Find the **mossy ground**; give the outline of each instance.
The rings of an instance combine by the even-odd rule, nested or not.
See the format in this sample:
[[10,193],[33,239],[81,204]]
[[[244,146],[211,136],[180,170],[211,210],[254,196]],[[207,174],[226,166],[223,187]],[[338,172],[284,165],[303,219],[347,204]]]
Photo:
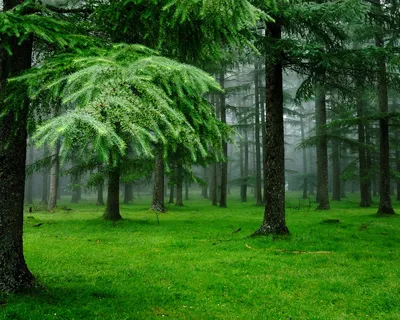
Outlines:
[[[372,208],[359,208],[357,195],[331,204],[332,210],[325,212],[315,211],[315,204],[308,210],[308,202],[300,199],[300,194],[288,194],[287,207],[287,222],[291,235],[283,238],[261,237],[249,237],[260,225],[264,209],[254,205],[253,198],[247,203],[241,203],[236,195],[230,196],[227,209],[210,206],[209,201],[200,199],[197,190],[183,207],[170,206],[167,214],[160,215],[158,225],[155,213],[148,210],[150,197],[139,198],[132,205],[122,205],[121,213],[125,219],[116,223],[102,221],[101,216],[103,208],[93,206],[94,200],[87,200],[77,205],[65,203],[72,211],[58,209],[57,213],[35,212],[25,215],[25,256],[28,264],[41,286],[24,294],[3,296],[0,301],[0,319],[155,319],[159,318],[188,319],[400,319],[400,215],[388,217],[376,217],[377,198]],[[339,219],[339,223],[322,223],[329,219]],[[394,207],[400,213],[399,203],[394,202]]]

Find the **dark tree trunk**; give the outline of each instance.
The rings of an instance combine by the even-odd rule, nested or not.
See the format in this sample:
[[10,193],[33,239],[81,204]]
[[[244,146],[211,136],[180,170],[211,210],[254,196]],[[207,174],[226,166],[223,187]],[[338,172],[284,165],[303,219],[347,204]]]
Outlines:
[[[366,151],[366,159],[369,176],[368,174],[368,192],[369,202],[372,203],[372,197],[371,192],[373,187],[372,186],[372,182],[373,178],[371,178],[372,172],[372,159],[371,152],[368,148]],[[365,126],[365,131],[366,145],[368,145],[368,147],[371,143],[371,129],[369,124],[367,122]]]
[[[307,161],[306,148],[304,148],[302,149],[303,161],[303,176],[304,174],[303,183],[303,196],[301,196],[305,199],[308,198],[308,185],[307,166]],[[305,139],[305,134],[304,125],[303,116],[300,116],[300,120],[301,138],[303,142]]]
[[213,206],[217,206],[217,166],[214,162],[210,167],[211,171],[210,178],[210,192],[211,202]]
[[[260,102],[261,120],[261,124],[262,144],[262,164],[263,192],[262,194],[263,198],[263,203],[265,206],[266,200],[266,170],[265,166],[266,162],[266,133],[265,112],[265,94],[260,93]],[[261,80],[260,83],[260,88],[265,89],[261,87]]]
[[[390,192],[390,163],[389,140],[389,118],[385,116],[388,112],[388,86],[385,55],[381,54],[377,59],[378,73],[377,77],[378,83],[378,94],[379,112],[384,116],[379,120],[380,144],[380,202],[377,214],[393,214],[395,213],[392,207]],[[377,31],[375,38],[376,48],[384,48],[384,38],[380,31]],[[382,11],[380,1],[376,1],[375,7],[376,7],[379,13]]]
[[183,165],[181,160],[178,160],[177,162],[175,175],[176,177],[176,200],[175,205],[178,206],[183,206]]
[[174,193],[175,189],[175,185],[171,184],[170,186],[169,201],[170,204],[174,203],[174,197],[175,197]]
[[325,91],[320,85],[316,89],[315,107],[316,109],[316,121],[317,145],[316,149],[317,151],[317,202],[319,202],[318,210],[328,210],[330,209],[328,189],[328,162],[327,141],[326,128],[324,127],[326,124],[326,102]]
[[255,175],[256,181],[255,190],[256,204],[259,206],[263,205],[262,196],[262,188],[261,183],[262,185],[261,166],[261,157],[260,134],[260,109],[259,86],[259,70],[260,68],[258,62],[255,65],[255,82],[254,80],[255,86],[255,150]]
[[[396,171],[400,172],[400,151],[398,148],[395,153],[396,161]],[[396,185],[396,200],[399,201],[400,201],[400,180],[398,179],[397,178]],[[400,141],[400,131],[396,129],[395,136],[396,141]]]
[[51,162],[50,177],[49,196],[48,205],[48,211],[54,211],[55,208],[57,203],[57,195],[59,192],[59,174],[60,164],[59,160],[60,142],[58,141],[53,152],[54,152],[52,156]]
[[132,182],[126,182],[124,185],[124,199],[123,203],[125,204],[129,204],[133,199],[133,186]]
[[[27,192],[26,197],[26,203],[28,204],[32,204],[33,202],[33,173],[32,173],[27,177],[26,192]],[[34,159],[33,155],[34,151],[33,145],[30,145],[28,149],[28,164],[31,165],[33,164]]]
[[[342,167],[343,165],[342,174],[343,172],[347,166],[347,155],[346,146],[345,148],[342,144],[341,149],[341,156],[343,160],[342,161]],[[346,198],[346,180],[342,180],[341,193],[341,198]]]
[[80,188],[81,179],[80,174],[72,174],[71,178],[72,188],[72,192],[71,203],[79,203],[79,201],[81,197],[81,186]]
[[[227,193],[228,171],[228,147],[226,141],[222,141],[222,145],[224,160],[221,164],[221,173],[220,177],[221,181],[220,188],[220,193],[219,206],[223,208],[227,208]],[[226,123],[226,98],[224,93],[220,93],[220,118],[221,122]],[[219,81],[222,88],[224,88],[224,83],[225,81],[224,76],[224,72],[221,71]]]
[[103,217],[106,220],[118,221],[122,218],[120,214],[119,195],[120,185],[120,173],[119,160],[114,166],[112,160],[113,156],[110,154],[110,165],[108,175],[108,184],[107,201],[105,211]]
[[340,155],[339,142],[333,139],[332,144],[332,180],[333,184],[332,193],[332,200],[340,201],[341,199],[341,181],[340,176],[341,172],[340,167]]
[[164,174],[165,176],[163,150],[160,146],[156,146],[155,153],[155,161],[154,176],[153,195],[151,209],[158,212],[165,212],[164,195]]
[[[308,159],[309,165],[309,172],[314,178],[316,165],[315,161],[315,157],[313,155],[313,148],[309,148],[308,151],[309,149],[308,155],[309,155]],[[315,184],[314,179],[311,181],[310,182],[310,186],[309,195],[313,195],[315,194],[314,191]],[[309,131],[312,127],[312,120],[313,119],[309,118],[308,125],[308,126]],[[311,176],[310,177],[311,179]]]
[[189,200],[189,183],[185,178],[185,200]]
[[103,193],[104,181],[102,181],[102,182],[98,184],[97,189],[97,200],[96,205],[99,206],[104,206],[104,200]]
[[[365,125],[363,120],[358,123],[358,138],[359,146],[358,150],[359,156],[359,165],[360,187],[360,196],[361,198],[360,207],[370,207],[370,200],[368,180],[368,174],[369,176],[367,161],[367,154],[365,146]],[[364,115],[364,102],[362,98],[362,92],[358,98],[357,105],[357,117],[363,119]]]
[[202,186],[202,196],[204,199],[208,199],[209,198],[208,195],[208,186],[207,184],[209,180],[208,173],[208,168],[206,167],[204,167],[204,183],[205,181],[206,185]]
[[[46,205],[48,204],[48,186],[49,180],[48,182],[49,171],[47,167],[46,166],[43,170],[42,183],[42,197],[41,204]],[[44,145],[43,156],[45,159],[49,157],[49,151],[47,145]]]
[[[266,118],[267,135],[266,140],[266,161],[265,165],[266,171],[266,203],[263,221],[261,227],[252,235],[283,234],[289,233],[285,220],[285,172],[284,149],[283,99],[282,55],[281,51],[278,56],[275,56],[273,61],[267,61],[266,66],[266,97],[267,101]],[[266,34],[273,43],[281,39],[281,26],[278,20],[274,23],[268,23],[267,26]]]
[[243,174],[242,179],[243,177],[243,182],[241,186],[241,201],[243,202],[247,202],[247,191],[248,187],[247,184],[249,173],[249,151],[248,136],[248,132],[246,127],[244,130],[244,159]]
[[[22,237],[23,231],[24,190],[27,138],[27,120],[29,105],[27,97],[19,103],[19,108],[10,108],[6,115],[0,118],[0,292],[10,292],[33,286],[34,279],[25,262],[23,251],[23,241]],[[19,74],[30,67],[32,51],[32,39],[26,40],[18,46],[19,39],[13,38],[9,39],[13,56],[8,55],[4,49],[0,53],[0,98],[3,105],[7,94],[5,84],[8,78]],[[3,0],[3,11],[9,10],[23,1],[19,0]],[[11,101],[7,103],[16,103],[16,101]]]

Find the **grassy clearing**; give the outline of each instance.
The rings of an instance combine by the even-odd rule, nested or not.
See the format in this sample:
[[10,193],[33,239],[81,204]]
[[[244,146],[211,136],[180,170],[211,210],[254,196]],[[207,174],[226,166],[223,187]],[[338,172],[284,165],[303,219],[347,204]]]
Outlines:
[[[333,209],[328,212],[315,212],[315,204],[308,212],[306,202],[300,201],[297,193],[288,196],[287,218],[291,236],[274,239],[270,237],[252,238],[247,237],[258,228],[264,211],[250,202],[244,204],[229,198],[229,209],[211,207],[208,201],[198,199],[186,201],[184,208],[171,206],[168,213],[160,216],[159,226],[153,212],[148,211],[149,198],[137,199],[134,205],[122,206],[123,221],[112,223],[101,221],[102,208],[95,207],[88,201],[76,206],[68,204],[73,210],[53,214],[40,212],[25,216],[25,249],[28,265],[43,287],[21,295],[12,295],[1,299],[0,318],[5,319],[153,319],[161,318],[198,319],[400,319],[400,216],[381,218],[375,217],[376,208],[359,208],[357,197],[332,204]],[[321,223],[328,219],[339,219],[340,223]]]

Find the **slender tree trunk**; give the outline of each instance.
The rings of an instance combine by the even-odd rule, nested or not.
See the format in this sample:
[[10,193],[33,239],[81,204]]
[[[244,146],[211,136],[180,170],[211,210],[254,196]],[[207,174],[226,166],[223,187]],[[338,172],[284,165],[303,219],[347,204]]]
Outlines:
[[215,163],[211,165],[210,186],[210,193],[212,204],[213,206],[217,206],[218,201],[217,200],[217,194],[218,190],[217,185],[217,164]]
[[[388,86],[386,66],[386,59],[384,55],[382,55],[377,58],[378,73],[377,77],[378,83],[378,93],[379,111],[382,115],[382,117],[379,121],[380,143],[380,202],[377,214],[393,214],[395,213],[392,207],[390,192],[390,167],[389,132],[389,120],[386,116],[388,112]],[[377,31],[375,37],[376,48],[384,48],[384,38],[380,31]],[[380,1],[376,0],[374,5],[377,9],[379,13],[382,11]]]
[[163,150],[161,146],[156,146],[155,155],[154,181],[153,190],[153,195],[151,209],[158,212],[165,212],[164,195],[164,180],[165,170],[164,163]]
[[[208,186],[207,184],[203,186],[202,187],[202,196],[204,199],[208,199],[209,198],[208,195]],[[208,171],[209,171],[207,167],[204,167],[204,182],[207,183],[208,183],[209,179],[208,175]]]
[[[368,181],[368,192],[369,202],[372,203],[372,197],[371,193],[373,188],[372,184],[372,180],[375,178],[371,178],[371,176],[373,177],[372,170],[372,157],[371,152],[368,148],[366,151],[366,157],[368,172],[369,173],[367,183]],[[366,145],[370,146],[371,142],[371,128],[370,126],[367,122],[365,126],[365,131]]]
[[187,179],[185,179],[185,200],[189,200],[189,181],[188,183]]
[[317,149],[317,202],[319,202],[318,210],[328,210],[330,209],[328,189],[328,162],[327,143],[326,128],[324,127],[326,124],[326,102],[325,91],[320,85],[316,89],[316,98],[315,102],[316,112],[316,130],[318,139],[317,146],[316,151]]
[[[220,193],[219,206],[223,208],[227,208],[227,193],[228,171],[228,147],[226,141],[222,141],[222,145],[224,160],[221,164],[221,173],[220,177],[221,181],[220,188]],[[226,98],[224,93],[220,93],[220,118],[221,122],[226,123]],[[219,80],[221,87],[224,88],[224,84],[225,80],[224,77],[225,76],[223,71],[220,72]]]
[[[10,292],[33,286],[34,279],[25,262],[23,251],[23,226],[24,192],[27,139],[27,120],[29,104],[26,96],[19,106],[21,108],[12,107],[0,119],[0,292]],[[32,39],[26,40],[19,45],[20,39],[14,38],[8,38],[13,56],[8,55],[4,48],[0,53],[0,98],[3,103],[16,103],[16,101],[4,102],[7,95],[5,84],[8,78],[19,74],[30,67],[32,51]],[[3,10],[8,11],[23,1],[19,0],[3,0]]]
[[79,203],[81,190],[80,183],[81,183],[81,179],[80,174],[73,173],[71,177],[72,188],[72,192],[71,203]]
[[[346,169],[347,165],[347,155],[346,146],[345,148],[342,144],[341,148],[342,166],[343,166],[342,173],[343,175],[343,171]],[[346,180],[342,180],[341,193],[341,198],[346,198]]]
[[102,182],[98,184],[97,189],[97,200],[96,205],[99,206],[104,206],[104,200],[103,191],[104,185],[104,181],[102,181]]
[[[33,202],[33,173],[32,173],[27,177],[26,190],[27,194],[26,195],[26,203],[28,204],[32,204]],[[28,164],[31,165],[33,164],[34,159],[33,155],[34,151],[33,145],[30,145],[28,149]]]
[[[302,149],[303,161],[303,176],[304,174],[303,183],[303,199],[309,198],[308,197],[308,185],[307,166],[307,159],[306,148],[304,148]],[[305,139],[305,134],[304,125],[303,116],[300,116],[300,120],[301,138],[303,142]]]
[[[41,204],[46,205],[48,204],[48,185],[49,181],[48,180],[49,172],[47,167],[45,167],[42,172],[43,172],[42,181],[42,197]],[[47,145],[44,145],[43,156],[44,160],[45,159],[49,157],[49,151]]]
[[[265,206],[266,200],[266,170],[265,166],[266,162],[266,137],[265,108],[265,94],[260,93],[260,103],[261,119],[261,123],[262,145],[262,164],[263,192],[262,194],[263,198],[263,203]],[[261,80],[260,83],[260,88],[264,89],[264,93],[266,89],[261,87]]]
[[124,185],[124,199],[123,203],[125,204],[129,204],[133,199],[133,186],[132,182],[126,182]]
[[256,181],[255,190],[256,204],[259,206],[263,205],[262,194],[262,190],[261,183],[262,185],[261,168],[261,157],[260,134],[260,109],[259,86],[259,70],[260,68],[258,62],[255,65],[255,82],[254,80],[255,86],[255,150],[255,160],[256,164],[255,169],[255,175]]
[[54,152],[52,156],[51,163],[52,161],[50,172],[50,179],[49,194],[48,207],[48,211],[54,211],[55,208],[57,203],[57,197],[59,182],[59,174],[60,164],[59,157],[60,145],[61,145],[60,141],[58,141],[53,152]]
[[176,200],[175,205],[178,206],[183,206],[183,168],[182,161],[180,160],[177,161],[176,170],[176,195]]
[[[313,148],[309,148],[309,154],[308,152],[309,158],[308,156],[309,168],[309,172],[312,177],[314,177],[315,173],[315,166],[316,168],[315,158],[313,155]],[[314,195],[314,191],[315,183],[314,178],[311,182],[310,180],[310,188],[309,195]],[[308,130],[311,130],[312,126],[312,120],[313,119],[309,118],[308,125]]]
[[[122,218],[120,214],[119,195],[120,185],[120,171],[119,162],[118,160],[114,167],[111,160],[110,162],[110,166],[108,174],[108,184],[107,201],[105,211],[103,217],[106,220],[118,221]],[[112,156],[109,157],[112,159]]]
[[171,184],[170,186],[169,201],[170,204],[174,203],[174,196],[175,198],[174,192],[176,188],[175,189],[175,185]]
[[[358,138],[359,146],[358,150],[359,156],[359,165],[360,187],[360,196],[361,198],[360,207],[370,207],[370,199],[368,181],[368,174],[369,176],[367,161],[367,155],[365,145],[365,125],[363,120],[358,123]],[[358,98],[357,105],[357,117],[363,119],[364,115],[364,102],[362,98],[362,92]]]
[[332,193],[332,200],[340,201],[341,199],[341,181],[340,176],[341,172],[340,167],[340,159],[339,142],[333,139],[332,144],[332,180],[333,184]]
[[[289,232],[285,220],[285,172],[284,149],[284,134],[283,111],[283,88],[282,65],[282,51],[279,56],[275,56],[273,61],[267,61],[266,66],[266,95],[267,99],[266,122],[267,129],[266,148],[266,203],[263,221],[261,227],[252,235],[281,234],[288,234]],[[277,19],[274,23],[267,23],[266,34],[273,43],[281,39],[282,27]]]

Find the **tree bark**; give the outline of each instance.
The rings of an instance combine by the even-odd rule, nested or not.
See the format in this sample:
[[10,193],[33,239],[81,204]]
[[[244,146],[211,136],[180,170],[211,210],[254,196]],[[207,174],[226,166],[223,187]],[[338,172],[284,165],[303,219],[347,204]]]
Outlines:
[[341,181],[340,176],[341,172],[340,167],[340,155],[339,142],[333,139],[332,144],[332,181],[333,185],[332,192],[332,200],[339,201],[341,200]]
[[259,82],[259,72],[260,68],[259,63],[255,62],[255,77],[254,81],[255,87],[255,150],[255,173],[256,183],[255,188],[256,206],[263,206],[262,193],[262,188],[261,183],[262,185],[261,166],[261,157],[260,134],[260,111]]
[[154,176],[153,195],[151,209],[158,212],[165,212],[164,193],[164,180],[165,170],[164,163],[163,150],[160,146],[156,146],[155,153],[155,161]]
[[176,200],[175,205],[178,206],[183,206],[183,165],[181,160],[178,160],[177,162],[175,175],[176,177]]
[[[221,171],[220,180],[221,178],[220,193],[219,206],[223,208],[227,208],[227,194],[228,172],[228,147],[226,141],[222,141],[222,148],[223,152],[224,160],[221,164]],[[226,97],[224,93],[220,93],[220,118],[221,122],[226,123],[226,100],[225,102]],[[224,76],[225,76],[223,71],[220,72],[220,77],[219,81],[222,88],[224,88],[224,83],[225,81]]]
[[[33,202],[33,173],[32,173],[27,177],[26,190],[27,194],[26,195],[26,203],[28,204],[32,204]],[[31,165],[33,164],[34,159],[33,155],[34,151],[33,145],[30,145],[28,148],[28,164]]]
[[49,194],[48,207],[48,211],[54,211],[55,208],[57,203],[57,196],[59,184],[59,171],[60,167],[59,154],[61,144],[58,140],[54,149],[51,161],[50,178]]
[[[379,111],[381,114],[381,119],[379,120],[380,144],[380,202],[377,214],[393,214],[395,213],[392,207],[390,192],[390,162],[389,139],[389,120],[386,116],[388,112],[388,86],[386,66],[386,59],[384,55],[380,55],[377,59],[378,75],[377,74],[378,86],[378,95]],[[375,43],[377,48],[384,48],[384,38],[379,30],[375,35]],[[382,10],[379,0],[376,0],[374,5],[380,14]]]
[[[306,148],[303,148],[302,150],[303,162],[303,176],[304,174],[303,183],[303,199],[309,198],[308,197],[308,185],[307,166],[307,159]],[[304,124],[303,115],[300,116],[300,120],[301,138],[303,142],[305,139],[305,135]]]
[[[267,133],[266,142],[266,161],[265,165],[266,169],[266,203],[262,225],[253,235],[284,234],[289,233],[285,220],[285,171],[284,148],[283,98],[282,51],[271,61],[266,61],[266,97],[267,101],[266,118]],[[277,19],[274,23],[267,23],[266,35],[273,44],[281,38],[282,27]]]
[[124,185],[124,199],[123,203],[125,204],[129,204],[133,199],[133,186],[132,182],[126,182]]
[[[47,167],[45,167],[42,172],[43,173],[42,180],[42,198],[41,202],[43,205],[47,205],[48,203],[48,186],[49,180],[48,182],[49,171]],[[43,158],[45,159],[49,157],[49,151],[47,145],[44,145],[43,154]]]
[[319,85],[316,89],[315,105],[316,111],[316,121],[317,145],[316,149],[317,151],[317,202],[319,202],[318,210],[328,210],[330,209],[328,189],[328,164],[327,141],[326,128],[324,127],[326,124],[326,103],[325,90]]
[[208,172],[208,168],[206,167],[204,167],[204,182],[207,183],[203,186],[202,187],[202,196],[204,199],[208,199],[209,198],[208,195],[208,179],[209,181]]
[[[0,119],[0,292],[10,292],[33,286],[34,279],[26,264],[23,253],[23,228],[24,192],[27,137],[27,118],[30,104],[26,96],[17,109],[13,107]],[[20,44],[18,38],[9,38],[13,55],[8,55],[4,49],[0,54],[0,98],[3,104],[7,96],[6,83],[8,78],[19,74],[30,67],[32,51],[32,39],[26,40]],[[3,0],[3,10],[8,11],[23,1],[22,0]],[[19,118],[16,124],[15,118]],[[17,103],[14,101],[6,103]]]
[[97,200],[96,205],[99,206],[104,206],[104,200],[103,191],[104,185],[104,181],[102,181],[102,182],[98,184],[97,189]]
[[[358,123],[358,138],[359,146],[358,150],[359,156],[359,165],[360,187],[360,195],[361,199],[360,203],[360,207],[370,207],[370,200],[368,180],[368,174],[369,176],[367,161],[367,154],[365,146],[365,125],[363,120]],[[364,119],[364,102],[362,98],[362,92],[358,98],[357,105],[357,118]]]
[[105,211],[102,217],[106,220],[117,221],[121,219],[120,210],[119,200],[120,178],[120,162],[117,160],[116,164],[113,164],[113,155],[110,155],[110,162],[108,174],[108,184],[107,201]]

